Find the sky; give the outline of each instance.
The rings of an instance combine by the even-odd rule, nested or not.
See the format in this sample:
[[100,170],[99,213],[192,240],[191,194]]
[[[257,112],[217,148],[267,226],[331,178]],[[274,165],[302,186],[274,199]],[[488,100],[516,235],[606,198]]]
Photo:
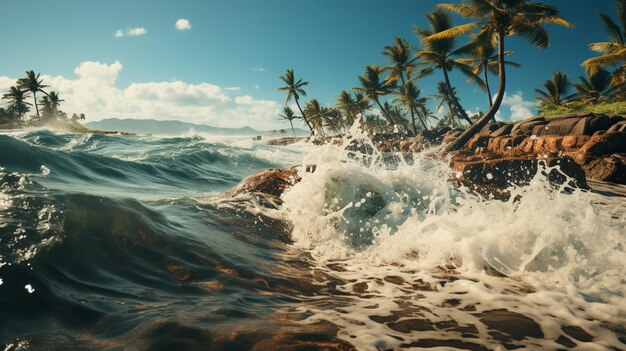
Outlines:
[[[309,82],[306,100],[316,98],[324,105],[333,105],[339,91],[359,86],[357,78],[368,64],[388,64],[381,54],[385,46],[392,45],[395,37],[402,37],[415,47],[420,46],[413,29],[426,27],[425,14],[442,1],[422,0],[317,0],[313,1],[291,0],[118,0],[96,1],[72,0],[39,1],[31,0],[0,0],[0,30],[4,33],[3,48],[0,57],[0,92],[4,93],[29,69],[41,74],[44,81],[64,99],[61,109],[69,113],[85,113],[89,122],[110,117],[172,119],[224,127],[250,126],[259,129],[287,128],[287,124],[276,118],[286,100],[278,78],[288,68],[293,68],[296,76]],[[605,41],[605,31],[597,16],[600,11],[615,17],[614,0],[543,0],[560,8],[561,16],[574,23],[574,29],[548,26],[552,41],[551,48],[540,50],[517,38],[508,40],[506,49],[515,52],[510,58],[523,66],[508,70],[507,94],[498,116],[502,121],[529,117],[537,111],[532,92],[556,70],[568,73],[574,82],[584,73],[580,63],[595,54],[588,49],[589,42]],[[484,92],[466,83],[465,77],[452,73],[451,78],[463,105],[468,111],[487,110],[488,102]],[[439,73],[416,82],[424,97],[436,93],[436,84],[443,76]],[[491,82],[495,94],[497,79],[492,76]],[[455,17],[455,24],[463,23],[463,18]]]

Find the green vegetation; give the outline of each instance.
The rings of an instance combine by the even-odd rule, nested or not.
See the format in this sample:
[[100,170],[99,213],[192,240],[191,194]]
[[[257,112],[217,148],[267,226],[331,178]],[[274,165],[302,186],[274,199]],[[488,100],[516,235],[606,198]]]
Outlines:
[[546,106],[542,111],[542,115],[547,116],[574,113],[581,113],[585,112],[603,114],[626,114],[626,101],[620,101],[616,102],[603,102],[599,103],[589,102],[586,103],[580,102],[573,103],[566,106]]
[[[518,36],[539,49],[550,47],[550,40],[546,25],[573,27],[568,21],[560,17],[558,7],[526,0],[463,0],[455,4],[439,4],[426,17],[429,28],[418,28],[414,31],[421,47],[413,47],[405,39],[396,38],[393,44],[384,48],[383,54],[388,60],[388,66],[367,65],[364,74],[358,78],[360,86],[340,92],[335,108],[323,108],[316,99],[306,104],[307,114],[302,113],[302,117],[313,134],[338,133],[350,127],[354,121],[359,120],[363,128],[371,133],[397,133],[416,134],[421,130],[428,130],[431,119],[437,119],[426,106],[430,98],[438,101],[437,112],[445,106],[449,112],[435,123],[437,128],[469,125],[464,133],[446,147],[446,152],[459,149],[474,135],[488,123],[494,120],[504,97],[506,86],[506,68],[521,66],[508,58],[514,54],[505,50],[506,37]],[[486,92],[490,107],[486,112],[468,116],[459,99],[449,76],[451,70],[457,70]],[[582,101],[600,103],[624,96],[613,82],[608,89],[600,77],[589,75],[573,86]],[[278,89],[288,91],[286,105],[293,96],[301,113],[298,98],[305,95],[301,87],[309,83],[301,80],[296,82],[293,76],[293,70],[289,69],[281,78],[287,85]],[[559,106],[573,98],[567,94],[568,87],[558,86],[554,90],[550,82],[538,95],[549,104],[556,102]],[[624,41],[626,34],[620,31],[612,37],[614,42],[611,47],[619,46],[625,51],[602,51],[609,59],[595,60],[590,67],[613,65],[618,61],[615,54],[626,56]],[[437,86],[437,92],[429,96],[422,96],[417,80],[440,71],[443,79]],[[622,27],[626,22],[626,0],[618,0],[618,7]],[[497,94],[492,98],[489,73],[499,76]],[[452,24],[451,12],[473,21],[459,25]],[[456,45],[462,39],[468,39],[464,45]],[[592,48],[607,47],[595,43]],[[589,68],[593,72],[601,69]]]
[[[3,94],[2,99],[8,100],[8,104],[7,108],[0,108],[0,129],[10,129],[24,127],[35,127],[47,125],[51,125],[75,132],[90,132],[77,121],[85,119],[85,115],[81,113],[80,115],[74,114],[69,118],[66,113],[59,109],[60,105],[66,100],[61,99],[59,93],[52,91],[48,92],[43,89],[49,87],[43,84],[40,74],[36,74],[32,69],[26,72],[26,77],[18,79],[15,86],[10,87],[9,92]],[[35,106],[36,115],[31,116],[28,118],[24,117],[30,110],[30,106]],[[42,100],[37,101],[37,93],[43,94]],[[32,104],[26,100],[30,97],[31,93],[34,100]]]
[[[592,43],[588,46],[592,51],[599,52],[600,55],[584,61],[582,65],[585,69],[585,75],[579,77],[579,83],[572,83],[567,75],[560,72],[554,72],[553,76],[543,84],[544,89],[535,89],[539,103],[539,109],[542,115],[554,115],[563,113],[586,112],[614,114],[622,114],[626,113],[626,0],[619,0],[615,4],[618,22],[614,21],[608,14],[600,13],[599,18],[607,29],[609,41]],[[568,94],[573,90],[574,94]]]

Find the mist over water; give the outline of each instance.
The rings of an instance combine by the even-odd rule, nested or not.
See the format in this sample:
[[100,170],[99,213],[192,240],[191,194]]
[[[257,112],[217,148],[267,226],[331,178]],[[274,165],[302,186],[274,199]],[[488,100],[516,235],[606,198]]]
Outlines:
[[[484,200],[447,182],[454,175],[445,163],[421,153],[408,162],[374,153],[357,157],[340,146],[291,145],[277,148],[247,137],[219,137],[192,132],[176,137],[69,134],[37,130],[0,134],[0,341],[6,348],[61,349],[190,348],[250,349],[264,340],[276,340],[275,334],[293,335],[293,339],[347,343],[364,350],[422,347],[411,342],[428,339],[434,346],[464,349],[505,349],[507,344],[527,349],[559,349],[565,336],[580,350],[626,349],[626,253],[626,221],[624,200],[581,190],[567,192],[552,188],[539,173],[528,187],[512,189],[511,201]],[[265,168],[317,164],[315,173],[301,172],[302,180],[283,195],[280,209],[263,209],[252,195],[225,200],[221,194],[247,176]],[[504,311],[515,312],[519,325],[539,325],[518,339],[506,340],[491,321],[507,317]],[[579,327],[591,336],[575,338],[564,331]],[[371,146],[364,136],[355,137],[360,143]],[[473,344],[453,344],[452,339]]]

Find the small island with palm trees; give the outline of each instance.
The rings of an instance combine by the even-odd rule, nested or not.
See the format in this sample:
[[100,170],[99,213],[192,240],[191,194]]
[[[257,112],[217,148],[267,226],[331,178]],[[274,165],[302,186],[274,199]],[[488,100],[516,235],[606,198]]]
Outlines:
[[[440,154],[450,158],[451,166],[463,175],[460,180],[490,188],[497,183],[500,188],[506,187],[511,179],[503,175],[498,179],[488,179],[484,177],[495,169],[508,175],[511,169],[536,169],[538,163],[567,165],[562,167],[579,185],[586,186],[585,179],[626,183],[626,0],[616,1],[617,23],[609,14],[599,13],[599,19],[608,31],[608,41],[588,44],[591,50],[600,54],[581,63],[584,73],[575,84],[567,74],[557,71],[535,91],[539,115],[526,120],[514,122],[498,122],[495,117],[502,104],[507,85],[507,67],[518,68],[522,65],[514,60],[514,53],[506,50],[506,39],[512,36],[521,37],[537,48],[544,49],[551,45],[546,25],[555,25],[567,28],[574,26],[559,15],[558,7],[523,1],[467,1],[457,4],[439,4],[425,16],[429,27],[414,29],[422,48],[413,48],[405,39],[396,38],[393,44],[385,47],[382,53],[388,62],[386,66],[368,65],[358,79],[360,86],[340,92],[334,107],[324,107],[315,99],[302,103],[309,82],[295,77],[294,69],[288,69],[280,78],[285,85],[278,89],[287,92],[283,113],[278,117],[289,122],[292,129],[294,120],[302,120],[313,137],[306,138],[285,138],[269,142],[275,144],[286,144],[305,139],[320,143],[347,134],[356,121],[382,151],[402,152],[406,155],[443,143]],[[485,93],[489,106],[488,110],[471,115],[462,105],[450,77],[450,71],[458,71],[467,78],[467,84],[473,84]],[[431,95],[423,95],[418,86],[419,79],[439,73],[442,78]],[[473,20],[460,26],[453,23],[452,13]],[[490,73],[498,77],[497,94],[492,95]],[[428,109],[429,99],[437,102],[436,112]],[[448,112],[438,118],[435,113],[445,106]],[[461,38],[470,38],[466,44],[458,45]],[[529,181],[527,176],[514,182],[523,183]],[[299,115],[288,104],[294,101]]]
[[[58,108],[66,100],[61,99],[59,93],[54,91],[47,92],[48,85],[43,84],[40,74],[36,74],[33,70],[28,70],[24,78],[18,79],[15,85],[10,87],[9,92],[3,94],[2,99],[8,100],[9,103],[7,108],[0,108],[0,129],[15,129],[31,127],[34,128],[43,127],[70,132],[89,133],[102,133],[109,134],[118,132],[95,130],[91,130],[84,127],[80,122],[86,118],[84,113],[77,114],[75,113],[70,116]],[[26,114],[30,112],[34,105],[35,114],[27,118]],[[37,93],[44,96],[39,100],[37,100]],[[32,102],[28,102],[32,95]]]

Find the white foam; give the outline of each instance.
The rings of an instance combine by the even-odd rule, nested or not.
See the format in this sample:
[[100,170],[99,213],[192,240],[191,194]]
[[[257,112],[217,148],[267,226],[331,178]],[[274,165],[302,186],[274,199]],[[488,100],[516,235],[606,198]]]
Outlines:
[[[316,173],[302,173],[302,180],[283,195],[282,215],[294,224],[293,236],[296,246],[311,251],[319,270],[331,262],[343,262],[347,271],[330,273],[342,279],[373,285],[389,274],[402,276],[407,282],[419,279],[436,283],[438,267],[453,266],[461,278],[432,293],[425,293],[428,299],[413,303],[438,311],[432,320],[451,318],[461,323],[476,324],[476,317],[456,309],[438,307],[448,298],[462,291],[463,304],[483,303],[484,310],[501,308],[519,312],[539,322],[546,336],[543,346],[553,349],[562,325],[580,325],[596,337],[587,348],[622,347],[615,333],[601,326],[600,321],[622,325],[626,322],[626,253],[626,219],[610,205],[602,205],[601,195],[578,190],[570,194],[553,189],[539,173],[527,187],[512,190],[520,199],[507,201],[487,201],[452,187],[448,181],[451,171],[446,164],[423,154],[415,155],[414,165],[402,163],[394,170],[383,167],[377,154],[367,156],[368,162],[347,157],[347,153],[329,145],[304,158],[304,164],[317,163]],[[376,297],[364,299],[352,295],[347,315],[332,308],[322,309],[312,305],[301,308],[314,313],[307,321],[329,320],[341,327],[340,337],[362,349],[375,349],[376,343],[394,348],[400,342],[389,335],[405,336],[371,320],[370,316],[387,314],[398,308],[393,299],[415,300],[416,293],[384,282],[376,287]],[[506,292],[518,286],[531,286],[534,292],[512,295]],[[512,278],[498,278],[485,274],[486,267],[507,274]],[[486,345],[498,346],[484,329],[480,331]],[[342,287],[349,290],[352,283]]]

